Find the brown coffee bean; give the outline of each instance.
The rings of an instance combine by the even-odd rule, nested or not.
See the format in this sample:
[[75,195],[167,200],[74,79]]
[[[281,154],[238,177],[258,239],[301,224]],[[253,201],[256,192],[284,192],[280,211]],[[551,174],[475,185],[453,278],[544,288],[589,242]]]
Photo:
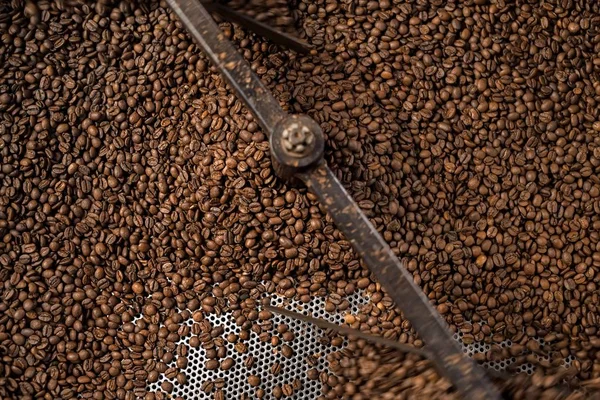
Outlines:
[[205,366],[206,369],[210,370],[214,370],[218,368],[219,368],[220,364],[219,361],[218,361],[214,359],[209,359],[211,360],[206,361]]
[[270,369],[270,373],[276,376],[281,372],[281,368],[282,368],[280,363],[277,362],[272,364]]
[[273,388],[272,393],[273,397],[274,397],[277,399],[279,399],[283,397],[283,391],[280,385],[277,385]]
[[231,369],[234,365],[235,364],[234,359],[233,359],[229,357],[229,358],[224,359],[221,363],[220,368],[223,370],[227,370]]
[[258,315],[259,319],[264,320],[270,319],[273,316],[271,312],[266,310],[261,310]]
[[161,389],[167,393],[171,393],[172,392],[174,388],[173,384],[167,381],[164,381],[161,385]]
[[294,388],[289,384],[284,384],[282,387],[282,394],[287,397],[292,396],[294,393]]
[[185,369],[188,365],[188,359],[185,357],[181,356],[177,358],[176,363],[177,368],[181,369]]
[[144,288],[142,284],[138,282],[135,282],[132,286],[132,288],[133,292],[137,294],[141,294],[144,292]]
[[261,382],[261,378],[258,376],[254,375],[250,375],[248,378],[248,383],[253,387],[254,387],[258,386]]
[[189,344],[192,348],[196,348],[200,346],[200,341],[198,337],[199,336],[192,336],[189,340]]
[[283,356],[287,358],[291,358],[294,354],[294,350],[289,346],[284,344],[281,349],[281,352]]

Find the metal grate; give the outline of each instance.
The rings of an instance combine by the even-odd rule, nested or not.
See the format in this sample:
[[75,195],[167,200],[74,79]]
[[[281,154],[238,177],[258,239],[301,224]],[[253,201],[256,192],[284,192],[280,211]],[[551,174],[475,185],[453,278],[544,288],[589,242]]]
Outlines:
[[[214,399],[214,393],[206,393],[200,389],[206,381],[224,380],[223,393],[225,399],[240,399],[244,394],[250,398],[255,398],[256,390],[261,387],[265,392],[264,399],[274,399],[272,394],[275,387],[298,380],[301,385],[289,399],[316,399],[322,394],[320,381],[307,379],[307,373],[310,368],[315,368],[320,371],[328,371],[327,355],[342,348],[336,348],[321,342],[324,333],[321,329],[306,323],[280,315],[274,315],[272,319],[273,335],[277,335],[276,329],[279,324],[286,324],[295,335],[295,339],[289,344],[294,352],[292,357],[286,359],[281,353],[282,342],[276,347],[269,342],[263,343],[255,332],[251,331],[247,341],[248,351],[243,354],[237,352],[232,343],[226,343],[228,357],[232,357],[236,364],[227,371],[205,369],[207,358],[203,347],[195,348],[189,347],[187,368],[183,371],[187,377],[187,384],[181,385],[174,379],[169,380],[163,374],[156,383],[149,384],[148,391],[158,391],[165,380],[171,382],[174,387],[172,398],[181,397],[187,400],[198,399]],[[362,306],[369,302],[363,293],[357,292],[346,298],[350,304],[349,309],[343,313],[330,313],[325,311],[325,298],[313,298],[308,304],[275,296],[271,298],[271,304],[299,312],[339,324],[343,323],[345,313],[357,314]],[[224,329],[223,338],[231,333],[239,335],[240,329],[229,312],[220,315],[212,314],[205,315],[214,328],[222,325]],[[471,356],[477,353],[484,353],[492,349],[489,344],[477,342],[467,345],[462,341],[463,333],[454,333],[454,338],[460,345],[465,353]],[[484,367],[502,371],[515,362],[515,357],[502,360],[483,362]],[[517,371],[532,374],[535,369],[534,365],[528,363],[517,366]],[[248,382],[248,375],[256,375],[262,378],[258,387],[252,387]],[[274,361],[281,363],[281,372],[275,377],[269,370]],[[256,360],[252,368],[245,368],[244,361],[251,354]],[[314,367],[309,365],[306,360],[310,355],[318,361]],[[179,343],[188,344],[191,335],[181,338]],[[573,359],[571,356],[563,362],[565,367],[569,367]],[[511,340],[506,340],[498,345],[505,347],[511,346]],[[191,318],[183,323],[190,327],[194,322]],[[541,346],[545,345],[543,339],[536,339]],[[175,366],[175,359],[167,367]]]
[[[491,346],[489,344],[482,342],[476,342],[472,344],[465,344],[462,339],[464,335],[460,332],[453,334],[454,339],[459,343],[465,353],[471,357],[472,357],[477,353],[485,353],[491,350]],[[481,364],[486,368],[498,371],[503,371],[516,362],[516,358],[512,357],[506,359],[491,361],[487,361]],[[524,373],[533,374],[536,367],[530,363],[525,363],[517,366],[517,372]],[[566,368],[570,367],[571,363],[574,359],[571,355],[563,361],[563,366]],[[511,340],[506,340],[499,343],[498,345],[503,348],[509,347],[513,344]],[[544,339],[539,338],[533,338],[542,348],[545,344]],[[547,356],[535,355],[537,359],[549,361],[551,359]]]
[[[233,343],[227,343],[227,357],[232,357],[236,364],[227,371],[205,369],[206,355],[203,347],[195,348],[189,347],[187,368],[183,371],[189,379],[185,385],[179,385],[176,380],[170,380],[163,376],[155,383],[151,384],[148,389],[152,391],[160,390],[160,385],[165,381],[171,382],[174,387],[172,397],[180,396],[186,399],[213,399],[213,393],[205,393],[200,387],[207,381],[214,381],[221,378],[226,381],[223,389],[224,399],[239,399],[243,393],[254,399],[257,388],[250,386],[247,379],[249,375],[256,375],[262,378],[259,387],[265,391],[265,399],[274,399],[272,392],[275,386],[299,380],[302,386],[289,398],[302,399],[315,399],[321,395],[321,382],[307,379],[307,373],[310,368],[315,368],[321,371],[327,371],[327,354],[340,349],[321,343],[319,339],[324,335],[320,328],[280,315],[274,315],[272,319],[274,336],[278,324],[286,324],[296,337],[290,344],[294,352],[292,357],[286,359],[281,353],[281,345],[273,347],[270,342],[265,343],[261,341],[256,333],[252,331],[247,341],[248,351],[242,354],[235,351]],[[278,297],[273,297],[270,304],[280,306],[339,324],[343,323],[344,313],[330,313],[325,310],[325,299],[315,298],[307,304]],[[239,334],[240,330],[230,313],[225,313],[218,316],[214,314],[205,315],[214,327],[222,326],[224,330],[224,337],[231,333]],[[369,301],[359,294],[355,294],[347,298],[351,305],[350,312],[356,313],[361,305]],[[281,363],[281,373],[277,376],[272,375],[269,370],[274,361]],[[243,361],[250,355],[254,356],[255,362],[252,368],[246,368]],[[312,356],[318,360],[316,367],[310,366],[306,360],[308,356]],[[191,335],[181,339],[179,343],[187,344]],[[185,324],[191,326],[194,321],[190,318]],[[167,366],[175,366],[175,360]]]

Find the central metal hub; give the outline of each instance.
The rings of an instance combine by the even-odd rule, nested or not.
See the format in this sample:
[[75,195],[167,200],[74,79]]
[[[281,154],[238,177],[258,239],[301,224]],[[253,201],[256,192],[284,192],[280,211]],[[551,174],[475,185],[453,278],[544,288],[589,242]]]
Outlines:
[[306,126],[295,121],[282,131],[282,144],[284,149],[291,155],[295,157],[303,157],[312,150],[312,146],[315,141],[315,136],[311,130]]
[[297,172],[315,165],[323,158],[324,144],[323,134],[320,127],[314,120],[307,116],[303,115],[290,115],[279,123],[277,127],[270,137],[270,144],[273,163],[275,170],[279,176],[286,179],[290,178]]

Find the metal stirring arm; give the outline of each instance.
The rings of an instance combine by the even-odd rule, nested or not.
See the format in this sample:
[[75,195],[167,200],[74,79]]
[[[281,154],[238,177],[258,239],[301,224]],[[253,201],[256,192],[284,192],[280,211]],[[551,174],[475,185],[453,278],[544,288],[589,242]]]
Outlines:
[[291,49],[297,52],[304,53],[310,52],[312,48],[309,44],[293,36],[273,28],[263,23],[234,10],[220,3],[210,0],[203,0],[201,4],[209,11],[214,11],[227,20],[238,23],[243,26],[252,30],[257,34],[265,37],[275,43]]
[[296,177],[303,181],[311,192],[315,194],[368,267],[411,323],[425,343],[426,348],[439,372],[451,381],[459,393],[467,399],[500,399],[500,394],[488,379],[482,368],[464,354],[452,337],[447,325],[415,283],[412,277],[337,179],[323,159],[324,139],[319,125],[309,117],[290,115],[284,112],[278,103],[227,39],[198,0],[166,0],[210,59],[251,111],[269,138],[273,165],[279,176],[285,179]]

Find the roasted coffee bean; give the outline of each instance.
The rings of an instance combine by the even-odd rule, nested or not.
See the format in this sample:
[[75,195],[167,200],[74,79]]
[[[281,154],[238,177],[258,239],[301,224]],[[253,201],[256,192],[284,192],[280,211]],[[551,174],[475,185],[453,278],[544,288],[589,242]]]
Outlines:
[[282,367],[280,363],[276,362],[272,364],[270,368],[270,373],[276,376],[280,374],[281,370]]
[[287,358],[291,358],[294,354],[294,350],[289,346],[284,344],[281,349],[281,354],[285,357]]
[[244,359],[244,366],[248,369],[252,368],[254,366],[255,362],[256,361],[254,356],[250,355]]
[[295,335],[294,333],[290,331],[287,331],[282,334],[282,338],[284,341],[291,342],[295,339]]
[[161,385],[161,389],[167,393],[171,393],[173,390],[173,384],[167,381],[164,381]]
[[206,361],[205,366],[206,369],[210,370],[214,370],[218,368],[219,368],[220,364],[219,361],[215,360],[216,359],[213,359]]
[[186,368],[188,364],[188,359],[185,357],[181,356],[177,358],[176,363],[177,368],[181,369],[185,369]]
[[292,396],[294,392],[294,388],[289,384],[284,384],[282,387],[282,394],[287,397]]
[[307,377],[311,380],[317,380],[318,378],[319,371],[317,369],[313,368],[310,368],[307,373]]
[[206,381],[201,385],[201,389],[204,393],[208,393],[207,394],[212,392],[214,388],[214,382],[210,381]]
[[248,378],[248,382],[252,387],[256,387],[257,386],[261,383],[261,379],[259,376],[255,375],[250,375]]
[[223,370],[227,370],[231,369],[234,365],[235,363],[233,359],[231,358],[225,358],[221,363],[221,364],[220,368]]
[[282,388],[280,385],[276,385],[273,389],[272,392],[272,396],[277,399],[278,399],[282,398],[284,393],[283,392]]
[[199,336],[192,336],[189,340],[189,344],[192,348],[196,348],[200,346],[200,341],[198,337]]
[[271,318],[272,317],[272,313],[269,311],[265,310],[261,310],[258,315],[259,319],[263,320],[267,320]]

